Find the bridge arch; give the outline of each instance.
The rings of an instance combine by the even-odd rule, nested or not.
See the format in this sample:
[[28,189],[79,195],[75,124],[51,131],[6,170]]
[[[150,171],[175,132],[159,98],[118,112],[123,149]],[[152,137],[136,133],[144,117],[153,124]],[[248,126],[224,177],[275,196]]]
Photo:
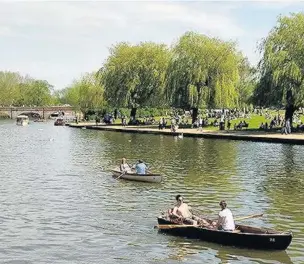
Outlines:
[[24,112],[19,115],[25,115],[29,117],[29,118],[33,118],[34,119],[39,118],[40,120],[41,116],[39,113],[35,112]]
[[49,114],[49,118],[56,118],[60,116],[64,116],[65,115],[64,111],[55,111]]
[[11,119],[15,119],[18,115],[23,114],[21,113],[28,115],[28,113],[34,113],[34,114],[30,114],[30,116],[39,116],[35,114],[40,114],[39,115],[40,117],[45,119],[49,118],[51,114],[55,112],[60,112],[62,116],[63,115],[68,117],[72,117],[76,115],[76,113],[79,114],[79,112],[74,109],[70,106],[50,106],[48,107],[0,107],[0,113],[7,114]]

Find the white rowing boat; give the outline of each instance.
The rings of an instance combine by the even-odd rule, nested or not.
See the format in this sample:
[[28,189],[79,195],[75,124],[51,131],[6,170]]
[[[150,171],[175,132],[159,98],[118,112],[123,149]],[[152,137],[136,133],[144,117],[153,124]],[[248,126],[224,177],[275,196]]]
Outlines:
[[118,177],[120,178],[118,179],[123,179],[132,181],[149,182],[156,183],[160,183],[162,180],[162,176],[159,174],[154,174],[150,173],[146,174],[142,174],[130,173],[130,172],[122,174],[122,172],[118,170],[112,170],[113,176]]
[[16,124],[20,126],[25,126],[29,124],[29,117],[25,115],[19,115],[18,117],[17,115]]

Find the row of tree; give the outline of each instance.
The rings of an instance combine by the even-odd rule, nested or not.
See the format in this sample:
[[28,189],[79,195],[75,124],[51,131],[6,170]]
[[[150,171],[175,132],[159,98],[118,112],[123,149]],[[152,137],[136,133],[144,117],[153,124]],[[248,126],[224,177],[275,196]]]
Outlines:
[[262,58],[257,68],[253,68],[248,61],[238,49],[236,43],[192,32],[187,32],[169,47],[167,45],[148,42],[132,45],[128,43],[120,43],[110,48],[110,54],[100,69],[95,73],[86,74],[63,90],[54,92],[52,86],[45,81],[34,80],[15,73],[0,72],[0,104],[29,105],[41,105],[51,103],[66,103],[77,107],[84,112],[95,111],[108,107],[115,108],[128,107],[132,110],[130,115],[135,119],[137,107],[159,107],[166,108],[173,107],[193,110],[193,119],[195,119],[199,108],[227,108],[242,107],[246,105],[286,107],[286,117],[291,119],[295,110],[304,104],[304,13],[299,13],[284,17],[279,17],[277,24],[259,46]]
[[170,49],[163,44],[147,43],[141,43],[137,45],[131,45],[127,43],[121,43],[112,47],[108,59],[98,73],[105,92],[105,98],[110,105],[118,107],[131,107],[131,117],[135,118],[137,106],[166,107],[172,106],[176,108],[193,109],[193,119],[195,119],[199,108],[234,107],[249,103],[249,99],[241,88],[248,89],[255,87],[250,83],[254,80],[246,78],[252,71],[248,62],[236,48],[235,43],[221,40],[192,32],[187,32]]
[[12,72],[0,72],[0,105],[5,106],[38,106],[51,105],[57,103],[56,97],[53,96],[53,86],[48,83],[47,81],[34,79],[28,76],[22,76],[18,73]]
[[104,88],[100,81],[97,74],[93,72],[94,73],[88,73],[84,75],[78,80],[74,80],[72,84],[68,87],[62,90],[57,91],[55,95],[58,101],[64,104],[69,104],[80,110],[85,114],[91,111],[96,112],[106,107],[106,102],[104,96]]
[[[235,43],[221,40],[192,32],[187,32],[170,48],[163,44],[158,44],[150,42],[144,42],[137,45],[133,45],[126,43],[120,43],[110,48],[110,55],[97,73],[84,76],[62,92],[61,99],[67,103],[75,105],[76,102],[83,110],[102,107],[131,108],[130,116],[135,119],[137,107],[152,107],[193,109],[193,119],[197,118],[198,108],[235,107],[240,107],[250,103],[250,97],[255,86],[255,72],[245,57],[237,49]],[[94,100],[95,94],[99,96],[98,100]]]

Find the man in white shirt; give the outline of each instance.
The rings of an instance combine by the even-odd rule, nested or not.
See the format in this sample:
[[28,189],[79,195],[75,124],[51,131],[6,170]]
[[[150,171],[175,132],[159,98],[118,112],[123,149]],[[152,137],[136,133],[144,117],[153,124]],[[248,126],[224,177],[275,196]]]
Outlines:
[[235,225],[232,213],[227,207],[227,204],[223,199],[220,203],[221,209],[222,209],[219,213],[218,221],[217,226],[219,230],[228,231],[232,231],[235,229]]

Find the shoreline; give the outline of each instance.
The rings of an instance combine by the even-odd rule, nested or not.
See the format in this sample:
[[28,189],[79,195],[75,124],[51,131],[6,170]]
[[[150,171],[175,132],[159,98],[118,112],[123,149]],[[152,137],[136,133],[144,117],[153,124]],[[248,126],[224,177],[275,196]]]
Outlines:
[[259,142],[277,143],[288,144],[300,145],[304,145],[304,133],[294,133],[287,135],[281,134],[280,132],[250,131],[243,130],[239,131],[229,130],[231,131],[217,131],[207,130],[199,131],[195,128],[196,129],[180,129],[176,132],[172,132],[168,129],[159,130],[157,126],[129,126],[123,127],[120,125],[105,125],[101,124],[96,126],[95,122],[93,123],[71,123],[66,125],[73,128],[76,128],[106,131],[129,133],[152,134],[157,135],[176,136],[183,135],[183,137],[202,138],[227,139],[225,140],[237,140]]

